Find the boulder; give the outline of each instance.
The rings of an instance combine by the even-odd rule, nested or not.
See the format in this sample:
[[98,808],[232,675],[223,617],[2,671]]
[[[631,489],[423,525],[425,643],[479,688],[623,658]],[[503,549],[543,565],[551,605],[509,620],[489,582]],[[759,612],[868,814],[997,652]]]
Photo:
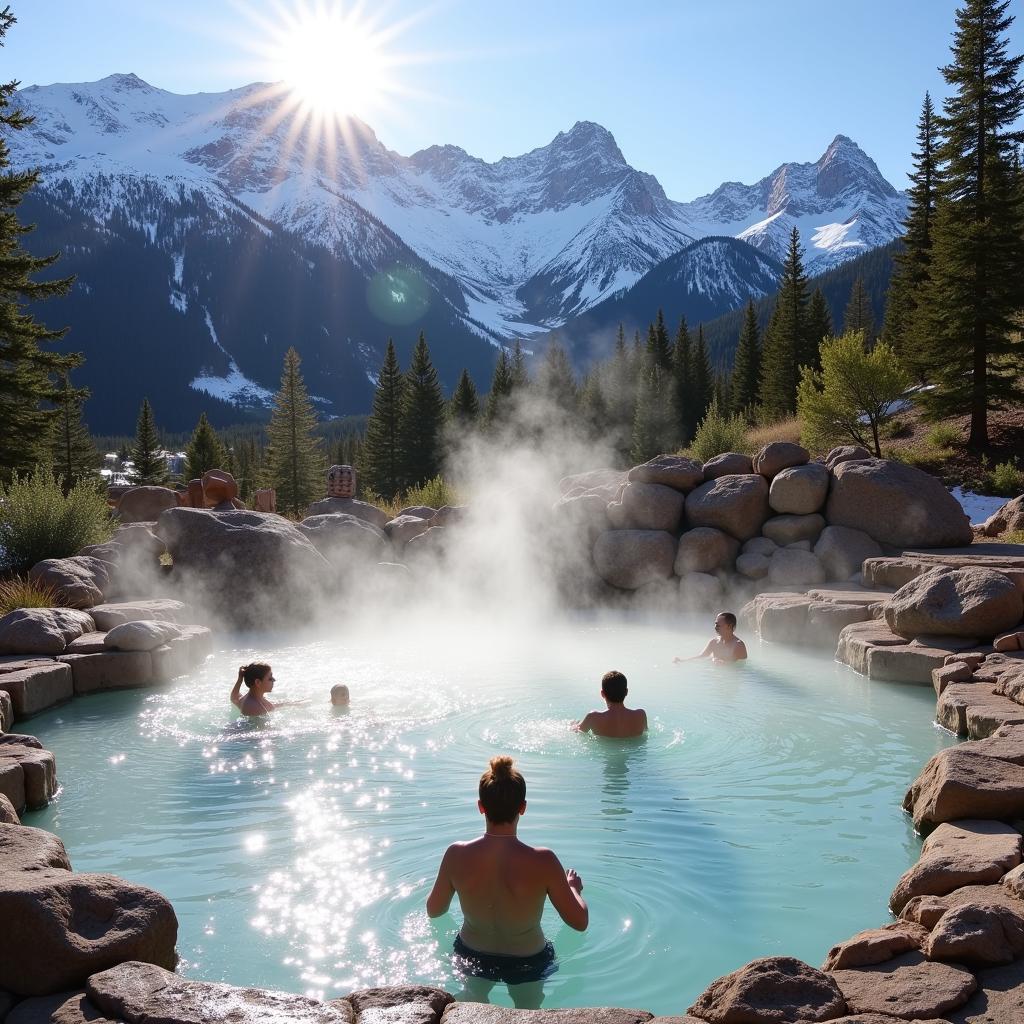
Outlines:
[[717,576],[700,572],[693,572],[680,575],[678,590],[680,601],[684,608],[699,610],[708,610],[720,607],[724,596],[724,589],[721,581]]
[[850,461],[861,461],[873,459],[872,454],[865,447],[857,445],[835,447],[825,457],[825,465],[830,470],[840,463]]
[[1018,961],[1009,965],[980,970],[976,972],[977,990],[961,1009],[945,1013],[946,1024],[1020,1024],[1024,1019],[1024,962]]
[[701,462],[679,455],[662,454],[639,466],[633,467],[629,472],[627,478],[629,482],[638,482],[664,485],[685,493],[693,489],[704,481],[704,471]]
[[47,871],[0,871],[0,918],[6,925],[0,932],[0,987],[25,996],[45,995],[83,986],[91,974],[134,959],[172,968],[176,962],[177,919],[169,902],[161,894],[110,875],[51,870]]
[[44,749],[35,737],[17,734],[0,734],[0,792],[7,797],[18,813],[25,809],[34,810],[45,806],[58,790],[54,755]]
[[730,570],[734,565],[740,546],[737,540],[720,530],[708,527],[697,527],[683,533],[679,541],[675,563],[675,573],[681,576],[687,573],[712,573],[718,570]]
[[147,556],[155,560],[159,559],[166,549],[162,540],[155,535],[152,528],[156,525],[155,521],[120,525],[108,543],[116,549],[121,549],[123,552]]
[[101,653],[89,654],[68,654],[60,656],[60,660],[70,669],[75,694],[83,694],[106,690],[115,690],[147,686],[154,682],[153,658],[152,652],[140,650],[124,651],[108,649]]
[[144,620],[153,620],[174,623],[184,623],[187,612],[186,605],[180,601],[169,599],[152,599],[128,602],[106,603],[89,610],[97,630],[107,632],[121,623]]
[[229,1021],[237,1024],[352,1024],[352,1012],[343,999],[337,1006],[297,994],[254,988],[241,988],[221,983],[188,980],[147,962],[126,962],[93,973],[85,984],[89,1001],[109,1019],[134,1024],[207,1024]]
[[210,604],[235,626],[252,626],[270,621],[308,619],[311,595],[328,591],[339,574],[299,528],[281,516],[239,510],[218,512],[182,507],[165,510],[158,523],[158,534],[164,538],[174,562],[174,573],[201,588]]
[[841,632],[850,624],[866,621],[870,619],[870,610],[864,605],[860,604],[820,601],[812,601],[808,610],[806,637],[807,641],[815,646],[834,650],[838,642]]
[[[437,1024],[450,1008],[455,1009],[456,1005],[452,996],[442,989],[420,985],[402,985],[378,987],[354,991],[346,998],[359,1021],[373,1022],[401,1024],[405,1020],[414,1024]],[[480,1009],[480,1004],[463,1004],[474,1010]]]
[[908,791],[903,802],[904,809],[911,813],[916,828],[921,832],[941,823],[968,817],[999,819],[1011,819],[1024,816],[1024,768],[962,745],[940,751],[930,759]]
[[1008,501],[989,517],[982,526],[981,532],[987,537],[994,537],[1010,531],[1024,531],[1024,495],[1020,495]]
[[609,527],[607,511],[609,503],[609,496],[601,490],[574,491],[560,498],[553,504],[552,509],[557,524],[565,529],[565,535],[568,543],[572,545],[592,545],[596,535]]
[[[21,822],[18,813],[9,797],[0,791],[0,823],[17,825]],[[2,1015],[0,1015],[0,1020],[2,1020]]]
[[452,1004],[445,1010],[442,1020],[444,1024],[703,1024],[699,1019],[691,1016],[679,1017],[653,1017],[648,1011],[613,1007],[596,1007],[530,1010],[509,1008],[501,1006],[460,1001]]
[[992,646],[996,652],[1004,653],[1024,650],[1024,631],[1017,630],[1003,634],[994,638]]
[[192,665],[189,640],[181,637],[176,637],[149,652],[152,665],[151,683],[164,683],[187,674]]
[[771,442],[757,451],[753,457],[753,471],[764,476],[770,480],[781,471],[788,468],[808,464],[810,457],[809,452],[798,444],[790,442]]
[[866,659],[864,665],[864,672],[870,679],[893,682],[926,685],[931,684],[933,670],[943,665],[947,654],[945,650],[913,645],[895,644],[897,645],[877,645],[866,651]]
[[19,721],[70,700],[74,693],[71,672],[66,666],[54,661],[31,666],[15,671],[0,673],[0,689],[9,695],[13,709],[14,719]]
[[935,568],[934,564],[923,560],[903,557],[872,557],[864,560],[862,568],[865,585],[897,589],[913,579]]
[[171,488],[145,485],[131,488],[123,494],[118,504],[118,513],[122,523],[155,522],[164,511],[178,506],[178,493]]
[[89,1000],[84,992],[63,992],[55,995],[42,997],[32,997],[19,1001],[3,1024],[121,1024],[105,1017]]
[[89,654],[102,653],[107,649],[105,643],[106,633],[97,631],[84,634],[69,643],[65,649],[64,654]]
[[905,584],[889,600],[885,609],[885,619],[893,631],[908,638],[929,634],[969,637],[991,637],[1019,624],[1024,613],[1024,601],[1012,582],[1003,574],[987,568],[976,567],[950,570],[942,568],[933,569]]
[[703,467],[704,480],[709,481],[728,475],[748,475],[754,472],[752,460],[750,456],[734,452],[727,452],[716,456],[706,462]]
[[822,967],[823,972],[870,965],[886,962],[903,953],[921,948],[930,933],[926,928],[916,922],[900,920],[879,928],[863,931],[831,948]]
[[114,567],[111,563],[87,555],[65,558],[46,559],[35,564],[29,572],[29,579],[38,585],[49,588],[57,594],[61,603],[70,608],[86,609],[102,602],[104,588],[110,585],[110,574]]
[[942,666],[932,670],[932,683],[937,696],[941,697],[946,688],[953,683],[972,681],[972,669],[967,662],[958,660],[950,662],[947,656]]
[[769,558],[763,554],[755,553],[746,553],[741,555],[736,559],[735,568],[737,572],[747,578],[755,580],[764,578],[768,575],[770,563]]
[[0,690],[0,734],[9,731],[14,721],[14,711],[12,697],[4,690]]
[[676,539],[666,531],[642,530],[609,530],[600,534],[594,544],[593,559],[596,570],[605,582],[622,589],[634,590],[646,583],[672,576],[676,550]]
[[936,1018],[963,1005],[976,988],[974,976],[969,970],[949,964],[928,962],[920,953],[911,951],[883,964],[834,971],[832,975],[852,1013],[880,1013],[902,1018]]
[[64,845],[58,837],[47,831],[15,823],[11,824],[0,824],[0,873],[27,871],[71,870],[71,865]]
[[769,514],[768,497],[768,485],[763,476],[755,474],[723,476],[700,485],[687,495],[685,504],[687,521],[691,527],[705,526],[721,529],[738,540],[745,541],[757,536]]
[[910,899],[919,895],[945,895],[962,886],[998,882],[1007,871],[1021,863],[1021,834],[1000,822],[972,819],[963,819],[941,824],[925,840],[919,860],[899,880],[890,898],[890,906],[894,913],[899,913]]
[[811,585],[825,582],[826,574],[823,566],[814,554],[808,551],[790,548],[776,550],[769,561],[769,580],[774,585]]
[[664,484],[631,482],[624,487],[618,500],[607,506],[608,522],[617,529],[658,530],[674,533],[678,530],[682,519],[685,498],[681,492]]
[[863,530],[879,543],[900,547],[953,547],[971,544],[973,537],[968,518],[957,501],[937,478],[906,464],[887,460],[874,459],[867,461],[844,461],[835,466],[824,518],[831,524]]
[[873,647],[882,646],[905,645],[905,638],[893,634],[883,622],[876,620],[866,620],[859,623],[854,623],[846,627],[840,632],[836,652],[836,659],[862,674],[867,674],[867,661],[868,653]]
[[337,569],[351,568],[353,561],[380,561],[391,552],[388,536],[383,529],[355,516],[341,513],[330,513],[305,518],[298,526],[299,531],[308,538],[316,549]]
[[215,507],[221,505],[230,505],[238,498],[239,490],[235,478],[228,472],[217,469],[212,469],[203,474],[201,481],[205,504],[209,507]]
[[136,620],[115,626],[104,636],[104,646],[109,649],[123,651],[149,651],[180,635],[179,627],[173,623],[156,620]]
[[1024,953],[1024,902],[1019,910],[1012,910],[1003,904],[979,901],[952,908],[941,917],[929,935],[922,948],[928,959],[952,961],[973,965],[992,965],[1009,963]]
[[822,531],[814,547],[814,552],[824,566],[828,580],[843,581],[860,572],[865,559],[882,555],[882,549],[869,535],[860,530],[842,526],[826,526]]
[[815,543],[825,527],[825,520],[820,514],[798,515],[787,514],[771,517],[763,524],[762,531],[764,536],[778,546],[785,546],[803,540]]
[[802,596],[791,594],[762,594],[756,600],[756,622],[757,630],[762,640],[790,644],[803,644],[805,640],[811,602]]
[[744,543],[741,550],[745,554],[757,554],[769,557],[775,552],[779,545],[769,538],[764,536],[752,538]]
[[[386,525],[384,531],[399,553],[407,542],[427,530],[430,526],[430,517],[414,515],[406,512],[389,521]],[[605,503],[600,499],[596,499],[596,503],[600,506],[600,513],[603,520],[605,513]]]
[[828,493],[830,480],[829,471],[818,462],[784,469],[772,477],[769,494],[769,504],[774,511],[781,514],[812,514],[819,511],[824,504]]
[[82,610],[66,608],[25,608],[12,611],[0,618],[0,654],[61,654],[68,643],[84,633],[95,631],[96,625],[90,614]]
[[351,498],[327,497],[310,505],[306,512],[306,518],[327,514],[335,514],[339,513],[349,515],[368,523],[378,529],[383,530],[390,518],[389,514],[378,508],[366,502]]
[[400,510],[396,519],[405,516],[409,516],[422,519],[432,519],[438,510],[429,506],[419,505],[406,507]]
[[627,471],[612,469],[598,469],[564,477],[559,482],[559,494],[563,496],[572,491],[583,491],[602,490],[606,495],[606,501],[614,500],[618,490],[627,482]]
[[813,550],[813,546],[809,540],[799,540],[785,545],[786,549],[806,552],[810,552]]
[[846,1002],[838,986],[832,977],[792,957],[772,956],[755,960],[735,971],[712,982],[686,1012],[714,1024],[746,1024],[799,1021],[807,1023],[836,1020],[846,1013]]
[[917,896],[907,903],[900,915],[901,920],[917,922],[930,931],[934,928],[945,913],[953,908],[980,902],[1005,906],[1015,912],[1020,910],[1021,902],[1014,896],[1000,885],[992,884],[965,885],[945,896]]

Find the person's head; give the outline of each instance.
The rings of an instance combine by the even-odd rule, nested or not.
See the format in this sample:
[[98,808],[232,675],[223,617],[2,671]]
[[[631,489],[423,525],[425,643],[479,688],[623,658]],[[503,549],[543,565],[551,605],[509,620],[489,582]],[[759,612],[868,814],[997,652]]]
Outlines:
[[350,694],[348,686],[344,684],[335,684],[331,690],[331,704],[337,706],[347,706],[350,702]]
[[602,676],[601,695],[610,703],[623,703],[627,694],[627,677],[618,670],[611,670]]
[[734,632],[737,622],[736,615],[730,612],[724,611],[718,614],[715,621],[715,631],[724,636],[731,636]]
[[273,687],[275,680],[270,665],[266,663],[255,662],[244,666],[242,676],[244,682],[251,692],[269,692]]
[[526,803],[526,786],[524,778],[514,766],[513,759],[507,755],[491,758],[488,769],[480,777],[478,807],[490,823],[501,824],[514,822],[517,817],[525,811]]

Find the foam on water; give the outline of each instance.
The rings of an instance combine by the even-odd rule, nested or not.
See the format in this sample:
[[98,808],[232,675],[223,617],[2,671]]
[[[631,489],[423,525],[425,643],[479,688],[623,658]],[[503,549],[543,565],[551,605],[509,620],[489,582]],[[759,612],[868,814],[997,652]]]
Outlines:
[[[752,645],[752,661],[739,669],[672,664],[672,655],[699,651],[710,630],[579,620],[522,637],[515,628],[441,625],[296,643],[293,638],[245,638],[208,661],[202,670],[159,691],[112,693],[77,700],[31,722],[31,730],[56,754],[63,788],[57,802],[26,821],[62,835],[76,869],[111,871],[165,892],[178,911],[184,975],[335,996],[358,986],[419,981],[459,989],[446,956],[460,921],[456,899],[452,914],[431,922],[422,908],[446,844],[479,834],[475,784],[489,757],[502,751],[515,755],[528,783],[528,808],[519,832],[525,841],[551,847],[583,876],[592,923],[585,935],[572,932],[549,909],[543,923],[558,952],[560,970],[545,984],[545,1005],[633,1005],[664,1014],[679,1014],[710,980],[757,956],[786,952],[818,965],[833,942],[887,920],[886,895],[920,846],[899,806],[904,790],[930,755],[953,739],[933,728],[931,689],[871,683],[826,658]],[[647,707],[652,728],[645,742],[614,743],[572,733],[567,724],[597,705],[600,675],[613,666],[627,672],[633,703]],[[305,699],[263,721],[238,720],[226,697],[238,664],[257,657],[272,662],[278,682],[273,698]],[[330,707],[330,686],[348,683],[354,700],[345,712]],[[491,1000],[511,1004],[501,985]]]

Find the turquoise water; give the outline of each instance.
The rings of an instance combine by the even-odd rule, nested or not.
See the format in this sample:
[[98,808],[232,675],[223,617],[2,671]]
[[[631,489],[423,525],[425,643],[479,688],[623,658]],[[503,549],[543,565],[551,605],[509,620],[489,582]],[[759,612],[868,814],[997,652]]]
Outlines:
[[[286,643],[282,638],[241,638],[196,673],[160,691],[132,691],[85,697],[30,722],[31,729],[56,755],[63,788],[55,803],[25,820],[62,836],[77,870],[106,870],[154,887],[172,899],[180,921],[181,970],[186,976],[335,996],[357,987],[418,981],[459,989],[446,960],[460,913],[429,921],[422,907],[446,844],[480,833],[475,784],[490,755],[512,752],[528,782],[528,809],[519,829],[524,841],[550,847],[583,877],[592,923],[585,935],[568,930],[549,909],[543,923],[558,952],[561,968],[545,985],[544,1006],[626,1005],[679,1014],[712,979],[757,956],[786,953],[819,965],[832,942],[888,920],[885,898],[920,846],[899,806],[906,787],[930,755],[953,739],[931,726],[935,698],[930,689],[871,683],[825,658],[752,645],[752,661],[740,669],[672,665],[672,655],[699,652],[709,633],[706,622],[683,629],[619,622],[578,621],[524,635],[513,628],[402,627],[373,636]],[[618,744],[572,733],[566,724],[596,706],[600,675],[614,666],[630,677],[630,703],[647,708],[652,730],[644,743]],[[308,698],[263,723],[239,721],[226,698],[238,665],[259,655],[271,661],[278,682],[274,698]],[[348,682],[354,701],[347,715],[328,706],[330,685]],[[491,1001],[511,1005],[507,989],[498,985]]]

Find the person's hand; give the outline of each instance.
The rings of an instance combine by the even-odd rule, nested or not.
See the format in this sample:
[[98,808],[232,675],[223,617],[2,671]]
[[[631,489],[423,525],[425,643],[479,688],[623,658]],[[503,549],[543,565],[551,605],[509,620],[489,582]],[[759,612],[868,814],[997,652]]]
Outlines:
[[578,893],[582,893],[583,889],[583,884],[582,879],[578,873],[573,869],[568,869],[566,872],[566,879],[570,887],[574,889]]
[[237,679],[238,682],[242,682],[244,675],[244,666],[240,666],[238,670],[238,674]]

